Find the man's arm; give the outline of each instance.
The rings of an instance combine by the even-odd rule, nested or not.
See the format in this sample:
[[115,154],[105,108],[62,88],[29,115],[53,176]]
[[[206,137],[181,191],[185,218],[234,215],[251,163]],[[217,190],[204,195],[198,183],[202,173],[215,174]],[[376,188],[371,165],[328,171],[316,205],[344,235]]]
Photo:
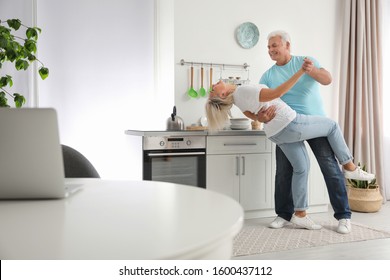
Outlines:
[[273,105],[267,108],[268,109],[261,108],[257,115],[257,120],[263,123],[267,123],[268,122],[274,118],[276,114],[276,106]]
[[306,74],[310,76],[318,82],[323,85],[329,85],[332,81],[332,77],[330,73],[325,69],[323,68],[319,68],[315,67],[313,61],[305,57],[304,62],[302,67]]

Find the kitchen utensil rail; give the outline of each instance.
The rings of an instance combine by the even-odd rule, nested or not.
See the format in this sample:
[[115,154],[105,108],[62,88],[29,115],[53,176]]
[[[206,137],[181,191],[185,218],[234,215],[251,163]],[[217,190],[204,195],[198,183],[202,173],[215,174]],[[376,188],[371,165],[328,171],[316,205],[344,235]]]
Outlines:
[[214,63],[208,62],[210,63],[200,62],[191,62],[185,61],[183,58],[182,60],[181,58],[180,63],[182,66],[187,65],[199,65],[216,67],[229,68],[241,68],[246,69],[251,66],[247,64],[248,63],[240,64],[228,64]]

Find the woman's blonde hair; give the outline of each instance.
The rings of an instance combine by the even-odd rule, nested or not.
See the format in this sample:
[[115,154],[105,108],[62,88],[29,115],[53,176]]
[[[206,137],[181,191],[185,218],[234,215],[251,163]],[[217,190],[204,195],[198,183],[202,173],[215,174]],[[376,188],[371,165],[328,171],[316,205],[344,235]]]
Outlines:
[[212,131],[216,130],[221,129],[225,126],[231,115],[230,110],[233,105],[233,96],[234,95],[230,94],[224,98],[221,98],[217,96],[209,98],[206,104],[206,112],[208,124],[208,129]]

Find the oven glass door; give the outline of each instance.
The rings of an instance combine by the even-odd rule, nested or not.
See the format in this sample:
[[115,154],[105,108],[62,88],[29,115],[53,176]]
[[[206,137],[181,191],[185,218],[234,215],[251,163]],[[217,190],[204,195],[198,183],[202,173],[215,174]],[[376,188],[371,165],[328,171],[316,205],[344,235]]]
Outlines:
[[206,156],[205,149],[194,149],[192,150],[172,150],[144,151],[143,179],[147,180],[168,182],[195,186],[205,188],[206,186]]

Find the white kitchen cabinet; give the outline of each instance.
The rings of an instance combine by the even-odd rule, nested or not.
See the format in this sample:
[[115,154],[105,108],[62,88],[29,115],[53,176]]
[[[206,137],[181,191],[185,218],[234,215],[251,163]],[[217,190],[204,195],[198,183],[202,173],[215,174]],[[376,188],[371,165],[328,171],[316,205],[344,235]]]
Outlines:
[[206,182],[207,188],[227,195],[239,201],[245,211],[247,217],[259,217],[258,211],[262,211],[269,210],[272,214],[273,210],[273,184],[272,143],[264,136],[207,136],[207,178]]
[[[227,195],[240,202],[245,211],[245,218],[251,218],[270,217],[275,216],[274,207],[274,188],[275,166],[275,155],[274,157],[275,146],[264,135],[232,136],[219,136],[207,136],[207,173],[206,184],[207,188]],[[309,199],[309,213],[322,212],[328,211],[328,197],[324,180],[317,162],[309,146],[307,146],[311,163],[311,168],[309,176],[309,187],[308,191]]]
[[240,159],[241,163],[240,168],[240,201],[246,211],[252,211],[262,209],[268,209],[273,207],[271,168],[271,153],[265,153],[263,154],[240,154]]
[[207,164],[206,181],[206,189],[213,190],[231,197],[238,201],[240,200],[240,192],[239,185],[240,179],[236,172],[237,168],[238,155],[207,155],[206,166]]

